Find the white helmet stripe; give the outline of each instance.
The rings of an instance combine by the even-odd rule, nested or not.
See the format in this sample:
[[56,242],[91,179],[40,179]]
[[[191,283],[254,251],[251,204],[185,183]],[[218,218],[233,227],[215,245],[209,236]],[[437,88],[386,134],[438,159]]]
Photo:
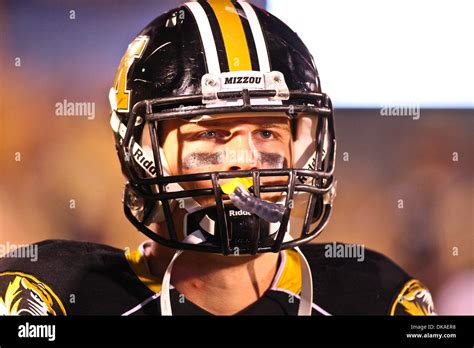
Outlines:
[[245,13],[249,22],[249,23],[254,40],[257,52],[258,59],[259,63],[260,71],[265,72],[270,72],[270,65],[268,53],[265,40],[263,34],[261,26],[256,14],[253,8],[250,4],[245,1],[238,1]]
[[215,42],[210,24],[206,14],[204,10],[201,5],[197,2],[188,2],[184,4],[192,13],[197,23],[204,49],[207,64],[208,72],[212,74],[220,74],[220,69],[217,51]]

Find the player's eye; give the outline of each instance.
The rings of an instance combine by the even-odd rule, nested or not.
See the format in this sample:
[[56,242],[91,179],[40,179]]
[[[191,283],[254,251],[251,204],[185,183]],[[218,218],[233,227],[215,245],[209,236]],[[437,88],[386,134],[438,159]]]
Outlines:
[[263,130],[258,132],[259,136],[264,139],[270,139],[273,135],[274,134],[270,131],[266,130]]
[[202,138],[207,138],[207,139],[211,138],[215,138],[217,137],[217,133],[216,131],[208,130],[210,131],[206,131],[199,134],[199,137]]
[[231,134],[226,130],[220,129],[216,129],[214,130],[206,130],[201,132],[197,134],[197,138],[206,140],[207,139],[211,140],[214,139],[223,140]]

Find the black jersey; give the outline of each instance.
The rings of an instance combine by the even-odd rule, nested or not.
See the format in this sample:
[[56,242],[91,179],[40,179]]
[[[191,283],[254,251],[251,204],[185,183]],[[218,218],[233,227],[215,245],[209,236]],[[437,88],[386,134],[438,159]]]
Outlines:
[[[8,256],[0,259],[0,314],[9,315],[160,315],[160,301],[161,279],[150,274],[141,249],[130,251],[93,243],[57,240],[39,242],[37,260]],[[300,248],[310,264],[313,281],[313,315],[426,315],[434,312],[430,293],[420,282],[412,278],[384,255],[366,249],[364,263],[354,258],[326,257],[324,244],[309,244]],[[239,313],[241,315],[297,315],[301,285],[301,261],[298,253],[291,249],[280,252],[278,269],[271,286],[260,299]],[[206,311],[188,300],[171,286],[170,297],[174,315],[210,315]]]

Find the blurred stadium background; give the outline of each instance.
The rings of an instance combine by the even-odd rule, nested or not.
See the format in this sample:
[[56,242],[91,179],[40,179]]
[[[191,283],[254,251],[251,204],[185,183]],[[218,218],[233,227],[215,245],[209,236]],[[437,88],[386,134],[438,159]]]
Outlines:
[[[431,288],[439,314],[474,314],[473,175],[474,94],[473,47],[469,35],[474,32],[473,22],[468,17],[474,8],[469,1],[458,1],[448,6],[438,1],[359,1],[355,5],[348,1],[262,1],[253,2],[270,10],[297,31],[310,47],[321,75],[323,88],[335,101],[338,144],[337,166],[338,192],[333,216],[326,230],[315,242],[339,241],[364,244],[389,256]],[[130,41],[151,20],[166,10],[179,5],[182,1],[110,0],[27,1],[1,0],[0,5],[0,64],[0,243],[24,244],[51,238],[75,239],[110,244],[121,248],[136,246],[143,238],[123,216],[121,198],[123,182],[109,127],[108,92],[121,57]],[[95,118],[55,116],[55,103],[67,101],[95,103]],[[381,108],[387,105],[421,105],[420,118],[380,116]],[[70,208],[72,199],[76,208]]]

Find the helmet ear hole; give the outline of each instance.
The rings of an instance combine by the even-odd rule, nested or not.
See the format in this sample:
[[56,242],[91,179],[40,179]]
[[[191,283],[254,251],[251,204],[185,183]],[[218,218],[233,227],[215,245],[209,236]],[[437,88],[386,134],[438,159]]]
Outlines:
[[[155,201],[147,199],[138,194],[132,187],[130,183],[127,183],[124,188],[123,197],[123,202],[130,210],[135,217],[139,222],[147,224],[147,220],[149,220],[150,216],[157,204]],[[148,187],[143,187],[144,190],[150,193],[152,193]]]
[[129,208],[132,214],[137,220],[141,222],[143,221],[145,206],[145,202],[144,198],[137,194],[130,183],[126,183],[125,188],[124,186],[123,196],[122,200],[123,204]]

